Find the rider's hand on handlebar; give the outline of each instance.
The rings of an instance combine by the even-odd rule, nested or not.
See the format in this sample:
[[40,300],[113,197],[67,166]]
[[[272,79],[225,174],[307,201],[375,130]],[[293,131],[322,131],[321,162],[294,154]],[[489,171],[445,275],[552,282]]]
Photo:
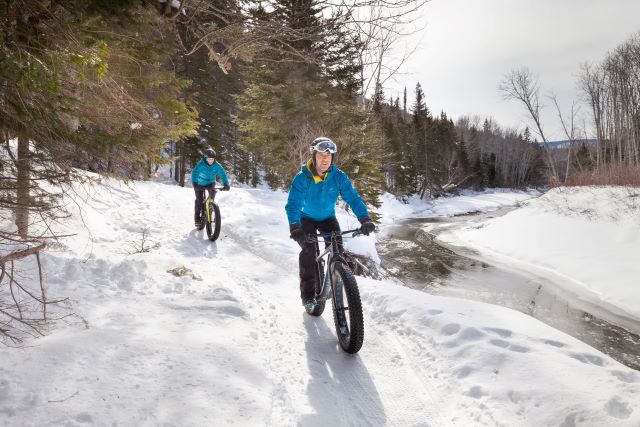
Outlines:
[[224,184],[223,188],[222,186],[222,191],[229,191],[230,189],[230,188],[229,184]]
[[361,225],[362,223],[361,230],[363,234],[368,236],[368,235],[376,229],[375,225],[371,220],[370,218],[365,216],[360,219]]
[[299,224],[295,223],[290,225],[290,238],[294,240],[299,244],[301,248],[304,246],[305,242],[305,235],[303,230]]

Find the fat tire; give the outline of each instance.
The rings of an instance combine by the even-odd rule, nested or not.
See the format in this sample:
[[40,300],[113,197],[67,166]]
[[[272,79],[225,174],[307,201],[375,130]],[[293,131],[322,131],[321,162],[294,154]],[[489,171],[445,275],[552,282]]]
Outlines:
[[212,221],[206,221],[206,230],[209,241],[215,241],[219,237],[221,226],[221,216],[219,207],[215,202],[210,204],[213,210]]
[[[356,280],[353,274],[346,264],[342,262],[336,262],[333,267],[333,295],[332,302],[334,314],[334,321],[340,346],[345,352],[352,354],[357,353],[362,347],[364,336],[364,324],[361,300]],[[348,319],[343,310],[342,310],[345,298],[347,303],[348,311]],[[341,281],[341,292],[338,288],[336,281]],[[340,291],[343,295],[339,295]]]

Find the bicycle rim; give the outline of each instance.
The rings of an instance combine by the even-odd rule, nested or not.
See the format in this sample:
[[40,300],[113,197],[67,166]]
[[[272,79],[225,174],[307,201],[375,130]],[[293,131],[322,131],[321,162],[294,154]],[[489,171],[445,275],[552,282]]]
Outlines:
[[332,273],[333,281],[333,296],[332,301],[334,313],[334,320],[336,331],[341,348],[346,352],[352,354],[358,352],[362,346],[364,335],[364,324],[361,301],[355,277],[348,267],[343,262],[335,262]]

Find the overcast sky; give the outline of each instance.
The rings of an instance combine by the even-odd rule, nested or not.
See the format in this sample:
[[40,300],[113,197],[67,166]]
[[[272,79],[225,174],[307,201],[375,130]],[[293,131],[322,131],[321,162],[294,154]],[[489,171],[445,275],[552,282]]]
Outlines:
[[[435,115],[443,110],[453,119],[465,114],[492,116],[502,127],[517,127],[521,130],[530,122],[522,106],[514,101],[504,101],[496,87],[509,71],[526,65],[539,78],[541,102],[547,106],[543,112],[544,129],[550,139],[564,139],[555,108],[546,96],[552,91],[557,95],[565,114],[569,114],[572,99],[578,100],[577,76],[581,62],[600,63],[609,52],[640,30],[640,0],[432,0],[424,9],[423,29],[410,39],[419,46],[404,68],[406,74],[397,76],[394,82],[388,81],[384,88],[388,95],[402,97],[402,89],[407,86],[409,106],[413,104],[416,82],[422,84],[428,106]],[[581,109],[586,117],[588,110],[586,106]]]

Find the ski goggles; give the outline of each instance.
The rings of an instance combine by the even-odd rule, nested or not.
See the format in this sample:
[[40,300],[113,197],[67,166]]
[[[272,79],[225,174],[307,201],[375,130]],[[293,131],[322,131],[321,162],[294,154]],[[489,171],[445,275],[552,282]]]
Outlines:
[[324,139],[317,143],[312,146],[311,149],[312,153],[314,151],[321,152],[323,153],[328,151],[331,153],[335,153],[337,152],[337,148],[336,144],[332,141],[328,139]]

